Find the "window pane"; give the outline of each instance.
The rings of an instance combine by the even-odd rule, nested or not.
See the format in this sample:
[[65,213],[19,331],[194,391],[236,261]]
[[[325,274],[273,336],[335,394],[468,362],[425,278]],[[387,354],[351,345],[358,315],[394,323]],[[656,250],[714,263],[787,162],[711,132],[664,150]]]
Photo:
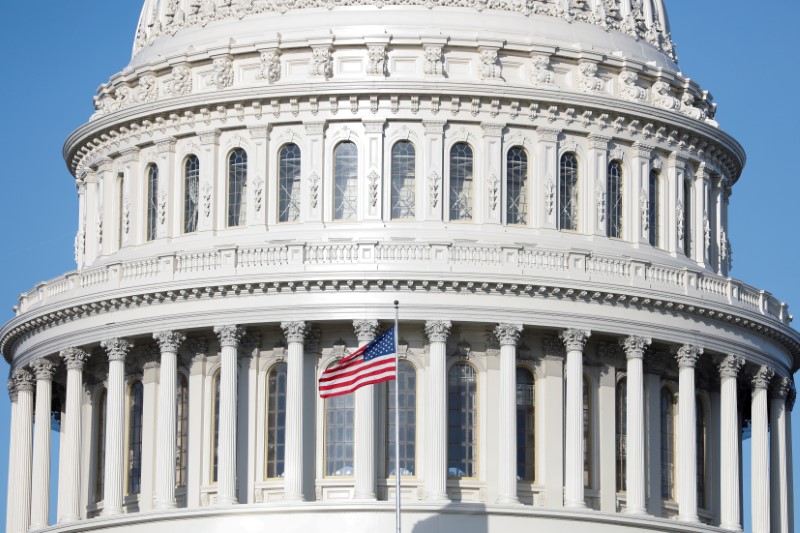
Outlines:
[[334,219],[339,220],[355,219],[358,213],[357,209],[358,191],[358,150],[353,142],[342,142],[335,148],[334,157]]
[[591,462],[592,452],[592,407],[591,384],[585,376],[583,382],[583,431],[584,473],[584,487],[588,488],[592,488],[592,466]]
[[523,225],[527,224],[527,219],[528,207],[527,203],[528,193],[528,160],[526,151],[521,147],[512,147],[507,154],[507,224],[512,225]]
[[287,364],[278,362],[271,370],[268,376],[267,391],[267,433],[266,452],[267,478],[280,478],[284,476],[286,414],[285,410],[286,400],[287,374]]
[[325,476],[353,476],[354,424],[354,393],[342,396],[333,397],[325,400],[326,419],[325,442]]
[[609,164],[607,176],[607,186],[608,196],[607,207],[608,211],[607,215],[607,228],[608,236],[614,238],[622,238],[623,232],[623,205],[622,182],[622,169],[621,164],[617,161],[613,161]]
[[130,418],[128,456],[128,494],[138,494],[141,490],[141,465],[142,439],[143,393],[143,387],[141,381],[136,381],[130,388],[130,398],[129,402],[130,414]]
[[292,222],[297,220],[300,215],[301,187],[301,149],[295,144],[287,144],[281,150],[279,160],[279,222]]
[[415,147],[410,141],[400,141],[395,144],[392,149],[392,219],[409,219],[415,217]]
[[412,476],[416,474],[415,460],[416,428],[416,371],[412,364],[401,360],[398,370],[398,381],[387,381],[387,434],[386,471],[388,475],[395,475],[396,467],[395,444],[397,440],[395,434],[395,395],[396,383],[399,383],[398,398],[400,426],[399,453],[400,469],[401,475]]
[[457,478],[465,477],[470,478],[477,476],[477,440],[476,429],[477,414],[476,410],[477,378],[474,367],[466,363],[459,363],[451,367],[448,376],[448,477]]
[[660,227],[661,223],[660,216],[660,184],[659,173],[654,170],[650,172],[649,181],[649,243],[654,246],[658,246],[660,242]]
[[156,239],[157,235],[158,199],[158,167],[155,165],[149,165],[147,173],[147,216],[146,239],[149,241]]
[[219,442],[219,423],[220,401],[220,371],[217,371],[213,378],[212,386],[213,396],[213,431],[212,454],[212,482],[217,482],[218,478],[218,458],[219,452],[218,448]]
[[95,420],[97,430],[96,434],[97,438],[95,444],[96,453],[95,456],[95,501],[100,503],[104,498],[105,451],[107,397],[107,393],[104,388],[97,396],[97,412]]
[[450,213],[449,220],[454,221],[472,221],[473,152],[471,147],[465,143],[457,143],[452,147],[450,157]]
[[177,420],[176,445],[176,487],[183,487],[187,484],[188,450],[188,419],[189,398],[188,383],[186,378],[183,374],[179,373],[177,377],[177,405],[176,422]]
[[517,368],[516,378],[517,432],[517,480],[535,481],[535,399],[534,378],[530,370],[523,368]]
[[684,236],[684,254],[691,257],[693,229],[691,224],[692,220],[691,214],[693,209],[692,204],[691,185],[691,181],[684,181],[684,188],[683,200],[684,216],[683,224]]
[[194,155],[190,155],[187,159],[185,164],[184,189],[184,233],[192,233],[196,231],[198,222],[199,182],[200,165],[199,158]]
[[246,202],[247,172],[247,154],[242,148],[237,148],[231,154],[229,158],[228,181],[228,226],[233,227],[245,224]]
[[705,411],[701,400],[698,396],[696,400],[696,476],[697,498],[698,508],[706,509],[705,494],[705,479],[706,457],[706,422]]
[[675,482],[675,398],[671,391],[666,387],[661,390],[661,459],[662,463],[661,472],[661,476],[662,498],[675,501],[674,486]]
[[626,463],[627,411],[627,382],[626,378],[622,378],[617,384],[616,391],[616,454],[617,458],[616,465],[617,491],[626,491]]
[[578,227],[578,163],[574,153],[566,153],[561,157],[560,172],[560,180],[559,203],[560,221],[559,225],[560,229],[566,230],[577,231]]

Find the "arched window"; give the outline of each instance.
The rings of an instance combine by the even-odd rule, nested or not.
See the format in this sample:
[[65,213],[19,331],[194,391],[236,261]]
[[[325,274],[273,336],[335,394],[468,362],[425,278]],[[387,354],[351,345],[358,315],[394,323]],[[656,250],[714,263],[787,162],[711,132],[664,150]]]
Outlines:
[[691,181],[688,180],[684,181],[683,200],[684,216],[683,227],[684,233],[683,237],[684,249],[684,254],[691,258],[692,254],[692,238],[693,234],[692,219],[693,204],[691,190]]
[[707,428],[706,411],[702,400],[698,395],[696,398],[696,452],[697,498],[698,508],[706,509],[706,487],[705,478],[707,445]]
[[96,411],[95,422],[96,426],[95,455],[95,501],[99,502],[104,500],[104,489],[105,455],[106,422],[107,402],[107,392],[105,388],[102,388],[97,395]]
[[473,167],[473,150],[468,144],[460,142],[451,147],[450,158],[450,190],[449,194],[450,202],[450,210],[449,221],[472,221]]
[[593,440],[592,429],[592,419],[593,413],[591,381],[584,374],[582,391],[583,395],[583,441],[584,463],[584,487],[588,488],[592,488],[592,444]]
[[414,476],[416,472],[416,370],[412,364],[406,361],[400,361],[398,369],[398,379],[387,382],[387,428],[386,471],[390,477],[396,474],[395,453],[396,436],[395,431],[395,392],[396,382],[399,386],[398,392],[400,472],[402,476]]
[[349,220],[357,218],[358,212],[358,150],[354,142],[346,141],[338,144],[334,151],[334,220]]
[[325,399],[325,476],[353,476],[354,452],[354,393],[346,395],[333,397]]
[[286,417],[287,371],[287,363],[277,363],[271,369],[267,377],[267,408],[266,435],[267,439],[266,446],[266,478],[280,478],[284,476]]
[[516,370],[516,394],[517,416],[516,425],[517,447],[517,479],[533,482],[536,474],[535,469],[536,464],[535,457],[535,439],[536,435],[535,428],[535,383],[533,374],[529,369],[519,366]]
[[578,231],[578,211],[579,207],[578,198],[578,180],[579,176],[577,159],[575,153],[569,152],[562,155],[560,162],[559,207],[560,218],[559,223],[559,228],[564,230]]
[[618,491],[626,491],[626,464],[627,408],[627,378],[622,378],[617,382],[616,391],[616,419],[615,423],[616,435],[616,476],[617,482],[616,486]]
[[191,155],[186,158],[184,169],[184,233],[192,233],[197,231],[199,211],[198,212],[199,198],[199,186],[200,164],[199,158],[195,155]]
[[228,227],[242,226],[245,222],[246,212],[247,170],[248,159],[246,151],[240,147],[231,152],[228,161],[228,216],[227,223]]
[[649,177],[648,220],[649,229],[648,240],[652,246],[659,246],[661,235],[661,219],[660,206],[661,192],[660,187],[661,183],[659,171],[651,170]]
[[152,164],[147,167],[147,193],[146,234],[146,240],[151,241],[157,239],[158,198],[157,200],[159,185],[159,171],[156,165]]
[[477,476],[478,443],[477,436],[477,374],[474,367],[467,363],[462,362],[454,365],[450,368],[448,376],[448,477],[455,478],[473,478]]
[[282,147],[279,154],[279,195],[278,218],[278,222],[293,222],[299,219],[300,214],[301,196],[301,150],[297,144],[289,143]]
[[663,387],[661,391],[660,407],[661,411],[661,488],[662,498],[672,501],[675,501],[675,472],[676,462],[675,458],[676,448],[675,443],[676,431],[675,433],[677,407],[675,394],[667,387]]
[[510,225],[523,225],[527,224],[528,209],[528,158],[526,150],[520,146],[515,146],[510,149],[507,154],[507,171],[506,198],[507,202],[506,215],[506,222]]
[[124,173],[119,173],[116,180],[117,221],[116,242],[116,249],[118,250],[122,248],[123,242],[123,236],[125,231],[124,186]]
[[177,376],[176,397],[176,464],[176,487],[185,487],[187,484],[188,462],[188,425],[189,393],[187,377],[184,374],[179,372]]
[[128,454],[128,494],[138,494],[141,490],[142,448],[143,408],[143,386],[141,381],[137,380],[130,385],[129,390],[129,431]]
[[607,205],[607,233],[609,237],[621,239],[623,236],[623,195],[622,172],[622,167],[619,161],[614,160],[609,163],[607,174],[607,192],[608,196]]
[[220,389],[220,370],[217,370],[212,379],[212,407],[213,411],[212,428],[211,465],[212,463],[211,474],[211,482],[215,484],[218,480],[219,436]]
[[416,157],[414,145],[409,141],[398,141],[392,148],[391,172],[392,188],[391,204],[392,208],[391,219],[413,219],[415,215],[415,169]]

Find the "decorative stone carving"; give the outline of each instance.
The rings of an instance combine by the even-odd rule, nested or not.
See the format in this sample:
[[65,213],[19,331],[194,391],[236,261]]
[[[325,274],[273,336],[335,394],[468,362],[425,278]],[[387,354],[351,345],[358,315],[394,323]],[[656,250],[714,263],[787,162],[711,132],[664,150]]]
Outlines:
[[266,80],[271,84],[278,82],[281,77],[281,71],[280,54],[277,49],[272,49],[270,50],[262,51],[260,55],[261,67],[259,75],[260,79]]
[[644,357],[644,354],[648,346],[650,346],[652,342],[651,338],[636,336],[629,336],[620,339],[619,344],[623,349],[627,358],[629,359],[640,358]]
[[101,347],[105,350],[109,361],[124,361],[127,355],[133,347],[132,343],[124,339],[118,338],[105,339],[100,343]]
[[296,342],[303,343],[310,329],[309,325],[303,321],[287,321],[285,322],[281,322],[280,326],[284,333],[287,342],[291,343]]
[[158,205],[158,215],[159,225],[163,226],[166,224],[167,212],[167,207],[168,197],[166,191],[163,190],[159,192],[157,199]]
[[647,192],[643,189],[640,195],[640,201],[641,223],[643,235],[646,237],[650,229],[650,203],[649,198]]
[[133,100],[137,103],[147,103],[156,101],[159,96],[158,91],[157,78],[152,74],[146,74],[139,78],[138,85],[135,91]]
[[720,377],[731,377],[736,378],[743,367],[745,363],[744,358],[732,355],[728,355],[719,362],[718,369]]
[[316,46],[312,48],[312,56],[310,66],[310,75],[316,77],[321,77],[326,80],[331,78],[333,74],[333,68],[332,51],[329,46]]
[[426,321],[424,328],[425,334],[430,342],[446,342],[450,334],[452,323],[446,320],[439,320],[437,321]]
[[563,360],[566,354],[565,347],[561,337],[549,336],[544,336],[542,341],[544,356],[545,359],[552,360]]
[[95,227],[96,237],[98,248],[101,248],[103,243],[103,237],[104,225],[102,215],[98,213],[95,223]]
[[435,45],[426,45],[424,49],[424,55],[425,61],[423,67],[424,72],[426,75],[437,76],[441,76],[443,73],[443,69],[442,50],[441,46]]
[[766,366],[760,366],[755,372],[752,377],[751,382],[753,389],[768,389],[773,378],[775,373],[773,369]]
[[245,333],[245,328],[235,325],[229,325],[227,326],[218,326],[214,327],[214,332],[217,336],[221,347],[237,347],[242,337]]
[[254,190],[254,206],[257,213],[261,213],[263,205],[263,192],[265,183],[259,174],[255,179],[253,184]]
[[600,224],[603,224],[605,221],[607,205],[607,194],[606,189],[603,182],[598,181],[595,193],[596,199],[598,220]]
[[201,187],[203,205],[203,209],[205,217],[208,218],[211,216],[211,209],[212,195],[213,189],[210,183],[204,182]]
[[706,113],[700,108],[695,105],[695,98],[693,94],[686,89],[681,97],[680,108],[681,113],[689,117],[697,120],[704,121],[707,117]]
[[85,253],[85,242],[86,234],[83,226],[81,226],[75,238],[74,245],[74,251],[75,261],[78,265],[82,265],[84,259]]
[[309,184],[309,189],[310,195],[309,195],[311,207],[316,210],[319,200],[319,190],[321,179],[319,175],[314,171],[310,176],[308,180]]
[[720,248],[719,253],[720,264],[730,268],[729,259],[730,261],[730,253],[729,249],[730,243],[725,229],[721,227],[719,233],[719,244]]
[[213,62],[213,71],[210,78],[210,84],[219,89],[224,89],[233,85],[234,79],[233,62],[231,57],[226,56],[214,59]]
[[551,177],[548,177],[545,183],[545,194],[544,196],[546,209],[549,216],[553,214],[555,206],[556,195],[555,184]]
[[704,212],[703,217],[704,246],[704,257],[708,258],[710,250],[711,242],[711,229],[709,217],[707,212]]
[[772,386],[769,392],[770,398],[784,400],[786,400],[791,390],[792,380],[789,378],[780,376],[776,376],[772,381]]
[[383,76],[385,75],[386,61],[386,47],[382,45],[370,45],[368,48],[368,61],[366,71],[367,75]]
[[601,92],[605,89],[605,82],[597,76],[598,69],[597,64],[589,61],[581,60],[578,65],[579,75],[577,81],[577,89],[582,92],[586,93]]
[[531,75],[531,82],[535,87],[544,88],[557,88],[555,81],[555,74],[550,65],[550,58],[548,55],[536,54],[531,55],[531,64],[532,68]]
[[35,360],[30,365],[34,373],[37,380],[52,380],[58,367],[57,363],[48,358],[43,357]]
[[618,79],[619,83],[619,97],[624,100],[632,101],[636,102],[637,101],[645,100],[647,95],[646,90],[636,85],[639,76],[634,72],[627,70],[623,70],[619,75]]
[[685,234],[684,229],[685,219],[685,215],[683,202],[679,200],[676,209],[677,232],[678,246],[679,251],[684,249],[684,242]]
[[354,320],[353,325],[359,342],[371,341],[375,339],[379,330],[380,325],[377,320]]
[[489,206],[491,212],[495,212],[498,208],[500,188],[500,181],[495,172],[493,170],[488,177],[487,181],[489,197]]
[[68,370],[74,369],[77,370],[82,370],[86,362],[89,357],[89,353],[79,348],[68,348],[59,352],[59,357],[63,359]]
[[256,331],[257,332],[248,332],[242,336],[241,343],[241,353],[243,357],[247,357],[258,356],[262,343],[262,337],[261,333]]
[[161,352],[177,353],[182,343],[186,340],[186,336],[182,333],[170,330],[161,331],[153,333],[153,339],[158,342]]
[[191,337],[186,340],[184,346],[187,353],[193,356],[203,356],[208,353],[209,341],[206,337]]
[[670,110],[676,110],[680,109],[680,101],[676,98],[670,95],[671,88],[669,84],[661,80],[657,80],[652,87],[652,102],[654,106]]
[[692,345],[684,345],[675,350],[675,357],[678,363],[679,368],[693,368],[700,356],[704,352],[703,348]]
[[373,169],[367,177],[369,186],[370,204],[371,207],[376,207],[378,200],[378,196],[380,181],[380,176],[377,171]]
[[509,345],[516,346],[519,340],[523,327],[521,324],[517,324],[501,323],[496,326],[494,330],[494,335],[501,345]]
[[560,333],[560,337],[565,346],[568,351],[582,351],[584,348],[586,343],[591,335],[591,332],[587,330],[575,329],[568,329]]
[[498,51],[495,49],[488,49],[484,48],[479,50],[481,64],[479,68],[480,77],[482,80],[491,79],[496,79],[500,78],[501,67],[498,63]]
[[166,92],[174,96],[180,96],[192,93],[192,85],[191,70],[189,66],[185,65],[177,65],[173,67],[171,77],[167,84]]
[[35,388],[35,379],[33,374],[25,368],[17,368],[12,373],[12,378],[17,392],[25,391],[29,391],[33,392]]
[[433,171],[428,177],[428,180],[430,192],[431,204],[433,208],[437,208],[439,200],[441,185],[441,177],[437,171]]

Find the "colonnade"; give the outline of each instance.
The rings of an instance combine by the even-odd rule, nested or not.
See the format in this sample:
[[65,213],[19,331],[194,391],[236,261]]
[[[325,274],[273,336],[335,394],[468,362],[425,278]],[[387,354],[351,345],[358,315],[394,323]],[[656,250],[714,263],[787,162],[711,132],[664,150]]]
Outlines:
[[[84,368],[91,351],[75,347],[62,350],[57,358],[44,358],[13,370],[9,385],[12,402],[7,532],[15,533],[44,528],[48,524],[51,399],[53,380],[59,362],[66,366],[66,404],[62,425],[58,523],[72,523],[87,515],[81,508],[81,435],[88,429],[80,426]],[[750,373],[752,424],[752,478],[751,495],[754,533],[787,532],[792,530],[789,415],[795,398],[790,378],[776,377],[770,367],[758,366]],[[447,412],[447,343],[452,325],[447,320],[425,322],[429,361],[426,380],[423,459],[426,501],[448,501]],[[559,333],[565,352],[563,380],[566,390],[564,398],[563,495],[547,494],[547,506],[585,509],[582,375],[584,350],[592,332],[569,328]],[[719,527],[730,530],[741,530],[740,418],[737,391],[746,360],[735,355],[715,356],[720,381],[719,438],[719,499]],[[644,367],[651,339],[629,335],[618,340],[626,359],[627,392],[625,469],[627,497],[624,512],[635,517],[654,513],[646,501],[647,487]],[[523,324],[497,324],[493,332],[499,345],[499,378],[498,423],[496,468],[498,477],[496,500],[487,504],[518,506],[516,400],[517,348]],[[280,323],[287,345],[287,365],[284,500],[302,501],[308,493],[304,479],[303,450],[311,437],[303,428],[303,390],[313,385],[313,376],[305,375],[303,361],[309,325],[304,321]],[[235,324],[213,328],[220,344],[219,434],[216,506],[229,506],[237,503],[237,390],[238,363],[246,329]],[[180,331],[155,332],[160,354],[154,510],[176,508],[176,389],[178,352],[187,337]],[[677,452],[677,486],[678,520],[689,523],[699,522],[697,493],[695,367],[704,350],[696,345],[675,346],[673,353],[679,369]],[[133,345],[129,339],[112,338],[99,343],[108,361],[103,516],[124,513],[124,362]],[[356,392],[355,424],[354,499],[362,501],[377,500],[376,392],[368,386]],[[356,320],[353,324],[361,346],[376,338],[380,325],[377,320]]]

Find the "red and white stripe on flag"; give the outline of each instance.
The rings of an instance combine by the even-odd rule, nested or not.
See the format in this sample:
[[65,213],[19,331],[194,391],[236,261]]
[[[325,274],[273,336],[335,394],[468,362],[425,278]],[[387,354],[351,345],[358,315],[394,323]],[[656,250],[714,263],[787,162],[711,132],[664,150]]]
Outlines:
[[373,341],[344,358],[324,371],[319,382],[320,397],[325,398],[349,394],[364,386],[396,379],[396,359],[394,343],[394,328],[390,328]]

